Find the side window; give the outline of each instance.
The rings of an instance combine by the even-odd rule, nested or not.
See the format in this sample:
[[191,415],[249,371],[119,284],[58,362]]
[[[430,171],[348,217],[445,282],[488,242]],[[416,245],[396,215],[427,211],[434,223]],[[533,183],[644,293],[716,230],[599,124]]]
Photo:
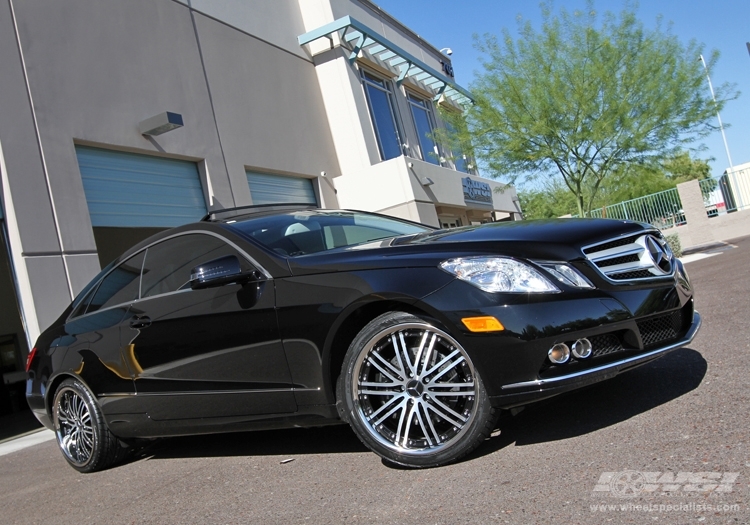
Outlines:
[[[456,170],[462,172],[466,173],[470,173],[469,166],[467,161],[467,157],[465,153],[459,149],[454,149],[452,152],[453,159],[453,163]],[[451,133],[454,134],[456,133],[455,127],[451,123],[446,121],[445,124],[446,129]]]
[[361,69],[361,74],[366,97],[382,161],[388,160],[402,155],[402,143],[393,97],[393,93],[390,82],[377,77]]
[[[138,298],[139,294],[140,278],[145,252],[140,252],[113,269],[101,282],[88,303],[87,313],[132,301]],[[82,303],[86,303],[86,298]]]
[[167,240],[148,248],[144,265],[141,290],[141,298],[153,296],[172,292],[189,287],[190,273],[195,266],[226,255],[234,255],[238,257],[243,271],[252,270],[252,265],[230,245],[220,239],[210,235],[202,234],[187,234]]
[[85,296],[74,309],[69,317],[74,318],[84,314],[91,298],[96,288],[88,291]]
[[434,129],[434,121],[432,113],[432,105],[428,101],[408,93],[408,99],[410,108],[418,136],[422,159],[428,162],[440,165],[439,152],[436,144],[431,137]]

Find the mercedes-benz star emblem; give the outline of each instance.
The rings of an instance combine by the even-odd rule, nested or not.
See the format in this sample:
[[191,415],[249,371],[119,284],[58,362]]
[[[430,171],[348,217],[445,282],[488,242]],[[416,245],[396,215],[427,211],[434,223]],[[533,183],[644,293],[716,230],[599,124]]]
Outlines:
[[666,251],[655,237],[649,235],[646,239],[646,244],[651,258],[655,266],[656,266],[665,272],[669,272],[671,268],[671,254]]

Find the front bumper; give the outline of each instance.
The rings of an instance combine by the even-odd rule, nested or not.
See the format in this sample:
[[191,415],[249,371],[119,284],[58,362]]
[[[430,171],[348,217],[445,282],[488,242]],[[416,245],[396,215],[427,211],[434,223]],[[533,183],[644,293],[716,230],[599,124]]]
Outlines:
[[687,345],[692,342],[700,327],[702,321],[700,314],[694,311],[692,322],[686,333],[680,338],[667,344],[636,355],[595,367],[556,377],[519,382],[501,386],[501,393],[490,398],[493,406],[501,408],[509,408],[540,400],[611,378],[621,373],[654,360],[674,350]]
[[[425,310],[449,331],[467,351],[483,381],[493,405],[500,408],[510,408],[549,397],[612,377],[623,371],[657,358],[665,353],[690,343],[700,327],[700,316],[694,313],[692,292],[688,284],[676,279],[624,286],[550,294],[490,294],[463,282],[455,281],[426,297],[417,306]],[[548,360],[548,350],[557,343],[571,345],[580,338],[590,339],[594,350],[593,356],[583,360],[570,359],[565,365],[555,366]],[[471,333],[463,325],[461,318],[492,315],[505,326],[501,332]]]

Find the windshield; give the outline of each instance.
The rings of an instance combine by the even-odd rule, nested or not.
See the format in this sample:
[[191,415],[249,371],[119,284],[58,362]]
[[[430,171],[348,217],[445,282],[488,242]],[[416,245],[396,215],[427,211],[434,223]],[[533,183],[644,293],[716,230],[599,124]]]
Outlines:
[[295,257],[329,250],[357,245],[381,239],[397,236],[415,234],[431,231],[429,227],[392,218],[362,212],[325,210],[305,210],[282,214],[227,221],[226,226],[246,237],[253,239],[273,251],[284,256]]

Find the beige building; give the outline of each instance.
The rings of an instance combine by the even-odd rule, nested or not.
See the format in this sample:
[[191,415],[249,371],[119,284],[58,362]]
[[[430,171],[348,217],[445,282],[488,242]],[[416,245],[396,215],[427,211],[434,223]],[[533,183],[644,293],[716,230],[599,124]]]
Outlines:
[[461,152],[447,151],[429,138],[435,128],[446,126],[439,117],[438,107],[451,111],[462,111],[464,106],[471,103],[471,94],[453,82],[451,59],[369,2],[327,1],[300,3],[307,32],[298,39],[312,56],[340,168],[340,175],[333,179],[341,207],[376,211],[445,227],[511,218],[520,212],[515,191],[501,184],[480,178],[470,159]]
[[444,126],[438,108],[461,112],[471,102],[471,94],[453,81],[451,59],[368,0],[282,0],[250,2],[241,0],[9,0],[0,4],[0,304],[0,354],[6,390],[0,391],[0,413],[18,408],[12,398],[22,386],[24,359],[35,340],[98,271],[127,247],[160,229],[198,220],[210,210],[263,203],[302,202],[329,208],[350,208],[379,212],[444,227],[520,217],[515,189],[479,177],[472,159],[434,143],[430,133]]

